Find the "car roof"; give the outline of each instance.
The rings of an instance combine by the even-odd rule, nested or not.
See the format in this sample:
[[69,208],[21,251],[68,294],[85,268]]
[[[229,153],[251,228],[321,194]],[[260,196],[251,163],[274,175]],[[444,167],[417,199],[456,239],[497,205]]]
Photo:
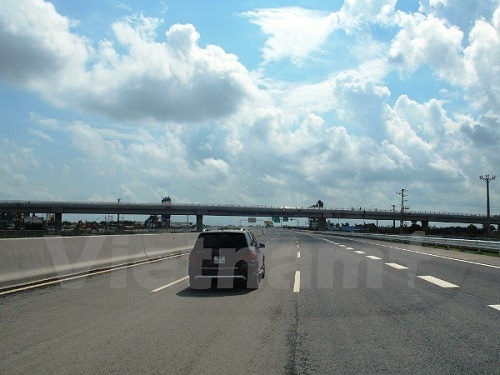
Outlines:
[[207,235],[219,233],[243,233],[247,230],[244,231],[232,229],[224,230],[226,229],[220,229],[216,230],[211,230],[202,232],[199,234]]

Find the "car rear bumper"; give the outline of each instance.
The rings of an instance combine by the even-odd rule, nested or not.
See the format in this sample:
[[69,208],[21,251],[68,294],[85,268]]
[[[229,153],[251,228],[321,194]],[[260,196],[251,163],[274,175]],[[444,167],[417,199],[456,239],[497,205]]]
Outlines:
[[204,275],[194,275],[189,277],[195,279],[193,280],[210,279],[235,279],[246,280],[247,278],[246,276],[240,275],[227,276],[223,275],[212,275],[208,276]]
[[189,276],[191,280],[214,279],[230,279],[241,280],[246,281],[249,276],[253,275],[256,271],[256,266],[253,264],[249,265],[245,264],[245,265],[238,267],[201,267],[198,265],[190,265],[188,271]]

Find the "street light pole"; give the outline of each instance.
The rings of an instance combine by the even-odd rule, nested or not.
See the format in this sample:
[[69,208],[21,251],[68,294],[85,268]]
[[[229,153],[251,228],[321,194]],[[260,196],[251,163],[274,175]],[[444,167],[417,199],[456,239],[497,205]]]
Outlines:
[[492,176],[486,175],[485,176],[481,175],[480,179],[485,181],[486,182],[486,186],[487,206],[487,235],[489,238],[490,234],[490,207],[489,188],[489,182],[493,180],[495,180],[496,176]]

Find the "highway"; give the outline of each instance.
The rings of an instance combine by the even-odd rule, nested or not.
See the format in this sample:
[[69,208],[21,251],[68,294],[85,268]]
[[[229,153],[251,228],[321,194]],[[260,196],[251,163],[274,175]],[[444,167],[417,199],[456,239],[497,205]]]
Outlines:
[[183,255],[11,294],[0,296],[0,374],[80,374],[103,373],[192,374],[308,374],[437,373],[444,374],[477,373],[500,374],[500,258],[385,242],[317,235],[313,233],[272,230],[258,238],[266,247],[266,277],[256,292],[239,289],[190,290],[187,279],[187,256]]

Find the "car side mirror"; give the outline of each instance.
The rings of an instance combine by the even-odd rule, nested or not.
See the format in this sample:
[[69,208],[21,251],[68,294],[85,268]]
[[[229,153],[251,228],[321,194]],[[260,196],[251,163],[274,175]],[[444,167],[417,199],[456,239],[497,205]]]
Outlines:
[[259,243],[259,247],[261,248],[265,248],[265,244],[261,243]]

